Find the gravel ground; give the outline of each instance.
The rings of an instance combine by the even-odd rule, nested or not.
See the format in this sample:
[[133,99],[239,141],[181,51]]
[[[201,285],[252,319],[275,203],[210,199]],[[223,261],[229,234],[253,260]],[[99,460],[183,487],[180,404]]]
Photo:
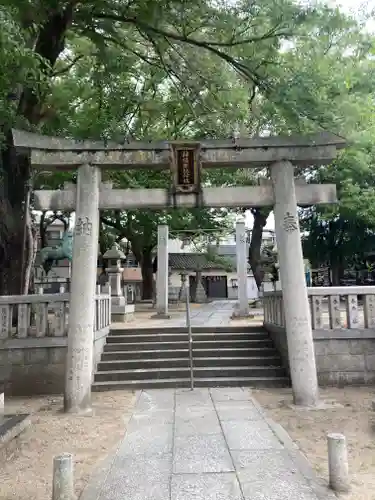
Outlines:
[[322,410],[297,410],[287,406],[292,403],[291,389],[260,390],[252,391],[252,394],[266,410],[270,417],[283,426],[305,455],[319,476],[328,481],[327,449],[326,436],[328,432],[340,432],[346,436],[348,445],[349,467],[351,478],[351,493],[343,496],[343,500],[375,500],[375,413],[371,409],[371,400],[375,399],[374,389],[366,387],[360,388],[353,387],[342,389],[330,388],[321,390],[321,400],[339,403],[334,407]]
[[52,465],[54,456],[64,452],[73,453],[75,466],[75,480],[76,494],[79,495],[85,486],[96,465],[108,455],[119,442],[124,433],[136,400],[136,393],[131,391],[115,391],[93,394],[94,416],[66,416],[61,410],[63,402],[60,396],[51,397],[15,398],[6,399],[6,413],[22,412],[31,413],[31,426],[16,439],[11,442],[5,451],[0,452],[0,500],[51,500]]

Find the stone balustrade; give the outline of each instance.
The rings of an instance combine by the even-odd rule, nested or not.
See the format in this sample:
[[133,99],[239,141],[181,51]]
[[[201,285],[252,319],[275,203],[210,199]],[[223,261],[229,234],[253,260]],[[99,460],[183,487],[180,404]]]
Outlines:
[[[356,287],[313,287],[308,289],[316,364],[319,383],[323,385],[373,384],[375,380],[375,286]],[[264,324],[282,357],[285,367],[289,367],[289,353],[283,306],[282,291],[264,292]]]
[[[375,287],[369,286],[356,286],[352,287],[314,287],[308,288],[312,327],[313,330],[367,329],[371,329],[375,328]],[[285,327],[285,323],[283,307],[282,291],[264,292],[264,323],[281,327]]]
[[[69,297],[68,293],[60,294],[44,294],[12,296],[4,296],[0,297],[0,340],[13,339],[55,337],[66,337],[68,331]],[[96,305],[94,323],[94,331],[102,330],[110,325],[110,295],[102,294],[95,297]]]
[[[9,394],[19,395],[42,394],[57,394],[64,391],[68,337],[69,303],[69,293],[49,294],[40,294],[33,295],[0,297],[0,384],[4,384]],[[100,359],[109,331],[111,320],[111,299],[110,290],[105,287],[101,291],[97,290],[94,323],[93,348],[93,359],[92,374]]]
[[106,294],[96,295],[95,299],[96,303],[94,323],[94,332],[100,331],[104,329],[109,327],[111,323],[111,297],[110,293]]

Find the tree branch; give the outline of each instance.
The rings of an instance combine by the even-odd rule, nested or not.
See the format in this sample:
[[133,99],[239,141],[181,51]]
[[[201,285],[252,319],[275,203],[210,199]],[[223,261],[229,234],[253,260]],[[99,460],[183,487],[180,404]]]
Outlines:
[[51,77],[56,77],[66,73],[70,71],[77,62],[87,56],[81,54],[77,56],[70,62],[70,63],[60,70],[53,71]]
[[236,41],[233,39],[227,42],[208,42],[170,31],[157,28],[141,21],[137,18],[129,17],[129,18],[115,14],[109,13],[100,13],[94,11],[92,15],[98,19],[104,19],[126,23],[133,24],[143,30],[178,41],[187,43],[204,48],[211,47],[217,47],[228,48],[248,44],[257,43],[272,38],[289,37],[294,35],[290,32],[277,32],[278,26],[274,27],[263,35],[255,36]]
[[[265,89],[266,87],[261,77],[253,70],[241,62],[217,48],[214,43],[203,41],[188,37],[166,30],[159,29],[142,22],[132,17],[127,18],[127,17],[109,13],[103,13],[93,12],[92,16],[101,19],[105,19],[134,25],[141,32],[145,35],[152,33],[163,37],[169,39],[188,44],[194,46],[202,48],[214,54],[231,65],[238,73],[250,79],[255,84]],[[222,48],[227,47],[232,47],[233,43],[221,46]],[[247,43],[244,40],[242,44]]]

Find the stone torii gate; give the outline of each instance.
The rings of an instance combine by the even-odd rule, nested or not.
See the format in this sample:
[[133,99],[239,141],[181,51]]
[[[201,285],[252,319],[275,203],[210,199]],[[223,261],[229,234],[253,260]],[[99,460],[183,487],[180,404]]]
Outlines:
[[[76,225],[74,239],[70,304],[65,402],[65,411],[80,412],[89,410],[91,405],[92,359],[94,303],[100,209],[115,209],[122,210],[138,208],[157,209],[169,207],[247,207],[274,206],[275,227],[280,267],[291,375],[295,404],[315,405],[318,399],[318,387],[309,306],[305,280],[297,206],[336,202],[336,189],[335,185],[299,184],[294,180],[294,166],[307,167],[328,164],[337,156],[337,150],[345,147],[345,140],[327,132],[307,137],[273,137],[249,139],[205,140],[194,142],[137,142],[121,145],[53,138],[18,131],[14,131],[14,142],[18,150],[29,155],[32,167],[38,170],[78,170],[77,185],[68,185],[61,191],[34,191],[35,208],[41,210],[70,210],[76,212]],[[171,169],[172,180],[170,189],[113,189],[110,183],[101,183],[101,170],[106,169]],[[201,187],[201,168],[237,168],[269,167],[272,181],[261,186],[221,187]],[[159,313],[165,312],[166,294],[168,283],[168,267],[167,234],[160,233],[159,242],[158,266],[161,270],[158,277],[158,286],[162,288],[158,308]],[[241,286],[245,283],[247,266],[245,254],[242,250],[238,269]],[[242,247],[246,245],[244,224],[237,227],[237,239]],[[240,307],[246,315],[248,305],[242,303]]]

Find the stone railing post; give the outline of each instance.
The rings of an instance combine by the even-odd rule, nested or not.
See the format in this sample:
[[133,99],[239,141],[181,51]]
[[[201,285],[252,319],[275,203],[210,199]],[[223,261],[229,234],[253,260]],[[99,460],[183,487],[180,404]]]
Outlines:
[[3,393],[1,388],[0,391],[0,423],[5,414],[5,406],[4,391]]
[[346,308],[347,324],[347,328],[350,329],[357,328],[358,326],[359,321],[358,312],[358,298],[356,294],[352,294],[354,295],[347,295],[346,298]]
[[[45,337],[49,328],[48,315],[48,304],[44,302],[40,302],[34,307],[35,315],[36,337]],[[44,291],[43,287],[38,287],[38,295],[43,295]]]

